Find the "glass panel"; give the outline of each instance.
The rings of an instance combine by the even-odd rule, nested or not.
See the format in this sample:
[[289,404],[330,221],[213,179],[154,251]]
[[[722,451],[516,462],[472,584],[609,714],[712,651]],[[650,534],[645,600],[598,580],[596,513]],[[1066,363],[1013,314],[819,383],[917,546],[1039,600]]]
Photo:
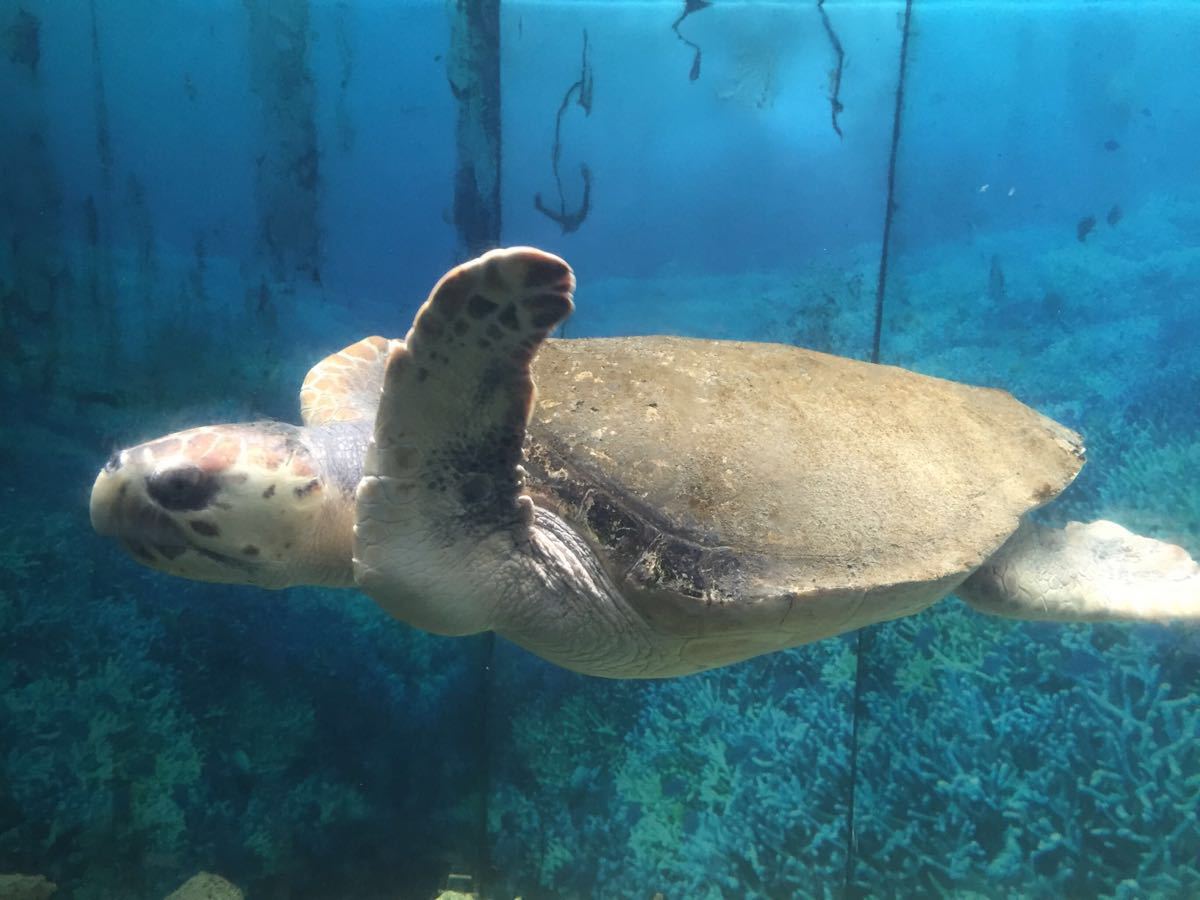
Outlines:
[[[869,355],[897,47],[896,4],[828,4],[829,26],[847,57],[864,61],[841,81],[836,134],[829,91],[837,55],[816,5],[714,4],[678,20],[683,3],[507,3],[503,6],[504,241],[536,244],[563,254],[578,272],[577,310],[565,329],[568,337],[655,333],[788,342],[863,358]],[[495,895],[744,897],[808,895],[816,884],[834,891],[844,878],[854,641],[834,639],[698,676],[653,682],[599,680],[564,672],[498,640],[490,725],[490,851]]]
[[364,4],[270,0],[217,3],[24,0],[0,8],[0,81],[6,132],[0,144],[0,374],[4,414],[0,451],[6,472],[0,510],[0,870],[48,876],[73,898],[162,897],[200,869],[219,872],[255,897],[428,897],[448,871],[475,864],[481,797],[478,731],[483,641],[448,642],[398,626],[360,595],[311,589],[278,594],[173,579],[137,567],[87,525],[88,487],[111,450],[195,424],[275,416],[295,422],[299,384],[313,362],[368,334],[402,335],[429,287],[454,258],[454,233],[444,214],[452,201],[454,101],[445,84],[446,20],[442,3]]
[[[294,417],[298,385],[314,361],[368,334],[402,335],[430,285],[470,242],[455,234],[456,92],[445,4],[290,0],[169,4],[29,0],[0,9],[0,89],[8,126],[0,147],[0,459],[7,473],[0,508],[0,872],[41,873],[73,897],[162,896],[199,870],[219,871],[255,897],[429,897],[437,886],[485,886],[487,896],[835,896],[924,895],[1134,896],[1199,894],[1200,659],[1194,626],[1017,624],[977,615],[957,599],[890,624],[691,677],[654,681],[592,679],[552,666],[500,639],[439,639],[397,625],[361,595],[308,587],[277,594],[185,581],[139,569],[86,525],[87,486],[111,450],[196,423]],[[882,337],[882,362],[1006,390],[1088,437],[1090,465],[1038,520],[1049,527],[1104,517],[1199,553],[1196,247],[1200,245],[1193,60],[1200,57],[1200,14],[1191,4],[915,2]],[[563,253],[581,279],[568,338],[652,333],[792,343],[862,359],[871,355],[904,2],[832,0],[819,4],[509,0],[502,6],[503,239]]]
[[[1195,191],[1195,138],[1200,126],[1190,62],[1200,53],[1200,18],[1193,4],[971,4],[917,3],[908,78],[883,360],[970,383],[1000,387],[1087,436],[1089,463],[1074,485],[1039,517],[1046,525],[1110,518],[1138,532],[1200,551],[1200,508],[1191,469],[1200,443],[1195,246],[1200,242],[1200,200]],[[1200,890],[1196,736],[1200,721],[1200,667],[1194,626],[1017,624],[981,616],[955,600],[878,630],[867,677],[854,879],[855,895],[969,893],[990,896],[1188,895]]]

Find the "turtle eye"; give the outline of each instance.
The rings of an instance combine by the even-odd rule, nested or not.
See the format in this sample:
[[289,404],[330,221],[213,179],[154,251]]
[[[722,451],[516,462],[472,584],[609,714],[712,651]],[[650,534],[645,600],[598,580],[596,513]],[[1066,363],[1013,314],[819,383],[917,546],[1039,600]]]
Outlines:
[[219,486],[216,478],[194,466],[179,466],[156,472],[146,478],[146,488],[149,496],[166,510],[175,511],[191,511],[206,508],[216,493]]

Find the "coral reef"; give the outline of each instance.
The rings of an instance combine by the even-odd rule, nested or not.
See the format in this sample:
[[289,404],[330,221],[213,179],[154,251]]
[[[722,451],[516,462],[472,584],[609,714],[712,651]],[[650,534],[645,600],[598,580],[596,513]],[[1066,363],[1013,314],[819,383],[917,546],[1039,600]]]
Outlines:
[[1185,773],[1200,771],[1200,702],[1195,695],[1200,679],[1194,671],[1181,683],[1164,677],[1163,667],[1146,654],[1157,643],[1154,633],[1130,628],[998,624],[981,619],[957,603],[944,605],[919,618],[891,623],[879,631],[865,700],[872,730],[861,751],[867,774],[861,786],[853,885],[867,896],[892,879],[923,895],[942,895],[951,887],[991,896],[1033,891],[1033,896],[1113,896],[1126,881],[1157,895],[1187,895],[1200,887],[1200,871],[1193,852],[1200,835],[1194,811],[1200,803],[1200,782]]
[[848,772],[846,752],[854,658],[849,641],[835,640],[750,661],[725,671],[649,684],[596,681],[553,671],[540,661],[515,655],[499,658],[498,698],[538,696],[539,702],[501,711],[494,718],[491,813],[492,861],[505,877],[499,887],[530,896],[588,896],[603,884],[605,896],[634,896],[661,890],[668,897],[803,896],[812,885],[835,882],[845,865],[844,797]]

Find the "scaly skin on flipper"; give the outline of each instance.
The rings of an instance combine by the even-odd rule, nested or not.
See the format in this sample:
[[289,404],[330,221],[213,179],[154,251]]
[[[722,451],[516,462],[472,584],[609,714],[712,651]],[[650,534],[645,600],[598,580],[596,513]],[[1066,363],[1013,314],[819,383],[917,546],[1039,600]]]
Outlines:
[[418,313],[403,345],[391,349],[372,442],[356,497],[355,577],[362,590],[395,614],[426,629],[451,634],[470,633],[492,627],[492,614],[482,597],[491,593],[496,562],[527,542],[533,504],[521,495],[522,479],[519,463],[534,390],[529,366],[537,347],[572,308],[573,274],[562,260],[528,247],[493,251],[444,275]]
[[1200,567],[1181,547],[1132,533],[1113,522],[1101,520],[1086,524],[1073,522],[1060,529],[1043,527],[1027,522],[958,589],[959,595],[979,611],[994,615],[1025,620],[1080,621],[1200,619]]

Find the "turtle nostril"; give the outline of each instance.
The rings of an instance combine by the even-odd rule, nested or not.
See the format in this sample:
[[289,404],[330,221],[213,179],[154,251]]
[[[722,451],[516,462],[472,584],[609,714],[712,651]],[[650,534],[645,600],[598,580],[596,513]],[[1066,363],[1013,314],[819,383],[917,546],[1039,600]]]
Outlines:
[[146,478],[146,487],[148,495],[166,510],[175,511],[191,511],[206,508],[219,488],[217,478],[191,465],[171,468],[156,472]]

